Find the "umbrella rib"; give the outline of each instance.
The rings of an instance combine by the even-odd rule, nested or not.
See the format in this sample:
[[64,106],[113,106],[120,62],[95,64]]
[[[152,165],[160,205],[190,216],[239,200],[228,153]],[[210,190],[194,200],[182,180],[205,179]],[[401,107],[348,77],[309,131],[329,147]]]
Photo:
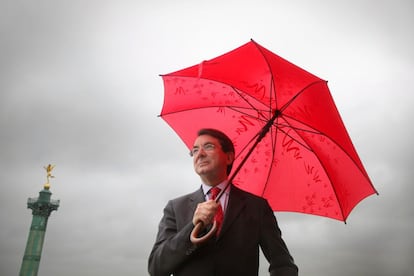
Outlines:
[[[225,105],[224,106],[218,105],[217,106],[211,105],[204,107],[197,107],[189,108],[172,112],[167,113],[163,113],[157,116],[161,117],[165,115],[169,115],[178,113],[183,112],[205,108],[212,108],[214,107],[219,108],[223,107],[238,112],[243,115],[259,120],[266,122],[269,120],[263,115],[267,110],[263,109],[263,110],[259,109],[252,104],[238,89],[230,85],[229,85],[233,90],[250,108],[246,107],[233,106]],[[258,116],[260,116],[260,118],[252,115],[248,113],[242,111],[243,109],[248,110],[252,109],[256,111]],[[262,104],[262,103],[253,97],[250,97],[254,100]]]
[[312,86],[322,82],[326,82],[325,83],[327,82],[323,80],[319,80],[311,83],[306,86],[299,91],[298,91],[296,95],[294,96],[281,107],[280,110],[282,112],[301,94],[307,89]]
[[[259,109],[254,106],[238,89],[233,86],[231,86],[231,87],[235,93],[239,95],[241,99],[243,99],[253,110],[257,111],[258,115],[260,115],[263,119],[263,121],[267,121],[267,118],[264,117],[262,112],[259,112]],[[260,102],[260,101],[253,97],[249,97],[256,101],[262,104],[264,104]],[[258,119],[260,118],[255,118]],[[265,109],[264,111],[266,111]],[[250,114],[249,116],[251,116]]]
[[[278,128],[284,128],[282,127],[290,128],[294,130],[297,130],[310,133],[317,134],[321,134],[323,135],[320,131],[312,130],[296,127],[293,126],[289,124],[284,124],[278,123],[274,125]],[[282,117],[286,116],[284,115],[280,116]]]
[[[274,78],[273,73],[271,73],[270,85],[269,98],[270,96],[269,107],[270,112],[272,110],[271,105],[271,100],[273,97],[274,95],[275,105],[277,108],[278,104],[277,105],[278,98],[276,97],[276,93],[274,81],[275,81]],[[272,66],[271,65],[268,59],[264,53],[262,47],[252,39],[251,40],[254,44],[256,47],[256,48],[260,53],[262,57],[266,63],[269,70],[271,71]],[[270,116],[272,115],[271,113]],[[273,90],[273,94],[272,92]]]
[[[328,135],[318,130],[313,131],[311,130],[295,127],[290,124],[287,121],[285,127],[288,127],[294,130],[298,130],[301,131],[320,135],[328,138],[329,139],[349,157],[355,165],[359,168],[358,164],[355,161],[345,149]],[[310,128],[314,129],[314,128],[287,115],[283,115],[280,117],[287,117],[290,119],[305,125]],[[364,170],[360,168],[361,173],[365,176],[375,191],[375,187],[373,186],[369,177]],[[376,193],[378,194],[377,190]],[[298,135],[300,135],[299,132]],[[352,147],[354,147],[353,144]]]
[[[335,195],[336,199],[337,202],[340,207],[339,209],[341,213],[343,221],[346,223],[346,219],[341,201],[339,199],[338,194],[334,186],[332,184],[332,188]],[[312,148],[299,141],[280,128],[276,128],[305,148],[313,152]],[[332,181],[331,177],[330,175],[324,164],[319,160],[319,162],[323,170],[330,181],[331,183]],[[287,127],[289,127],[295,131],[300,137],[302,137],[298,131],[297,133],[297,130],[306,131],[308,130],[305,130],[300,128],[296,128],[292,126],[284,119],[287,125]],[[313,132],[317,134],[319,134],[328,137],[328,136],[320,132]],[[318,159],[320,158],[316,155],[315,155]],[[267,185],[267,181],[265,187],[265,189]],[[310,131],[309,131],[309,132],[314,133]]]
[[[343,149],[343,147],[334,140],[331,137],[324,133],[320,131],[313,131],[301,128],[299,128],[295,127],[290,124],[284,119],[286,123],[285,127],[289,128],[293,130],[301,137],[303,136],[298,132],[298,130],[300,131],[317,134],[321,136],[323,136],[329,139],[349,157],[355,165],[359,168],[355,162],[353,158],[352,159],[348,152]],[[343,207],[341,202],[339,199],[338,194],[334,186],[332,186],[333,191],[337,200],[338,205],[340,206],[340,210],[344,223],[346,223],[346,220],[347,216],[345,215]],[[299,141],[290,135],[279,127],[276,128],[279,129],[279,130],[305,148],[313,152],[312,148]],[[365,177],[371,185],[374,190],[377,195],[378,193],[372,183],[368,176],[363,170],[359,169],[359,170]],[[332,181],[329,171],[326,168],[324,164],[322,162],[318,162],[320,163],[323,170],[326,174],[326,176],[330,179],[331,183]],[[283,115],[280,116],[283,117],[287,117],[293,120],[298,121],[293,118],[289,116]],[[319,159],[318,155],[314,156]],[[302,123],[303,125],[303,122],[299,122]]]
[[[307,145],[308,144],[303,143],[295,138],[287,132],[282,129],[283,128],[277,127],[276,127],[278,130],[296,142],[308,150],[312,152],[313,152],[312,148]],[[291,127],[290,129],[294,130],[296,132],[297,130],[301,130],[303,129],[295,128]]]
[[[181,110],[175,110],[177,111],[163,113],[158,115],[158,117],[163,117],[163,116],[175,114],[183,112],[188,112],[188,111],[212,108],[227,108],[234,111],[239,112],[240,114],[248,116],[252,118],[258,119],[258,118],[242,111],[243,109],[248,110],[249,110],[249,108],[243,107],[233,106],[211,105],[209,106],[197,107],[189,108]],[[261,114],[260,110],[258,109],[254,109],[260,114]],[[266,119],[263,119],[263,121],[266,121]]]

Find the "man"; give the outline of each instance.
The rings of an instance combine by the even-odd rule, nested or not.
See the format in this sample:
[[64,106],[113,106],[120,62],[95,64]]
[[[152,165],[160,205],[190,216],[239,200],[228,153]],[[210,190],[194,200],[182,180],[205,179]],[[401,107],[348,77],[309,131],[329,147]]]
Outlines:
[[[298,270],[283,240],[273,212],[265,199],[256,196],[243,191],[232,185],[226,190],[218,203],[211,199],[210,190],[213,186],[224,190],[235,156],[233,142],[223,133],[214,129],[200,129],[190,154],[193,158],[194,171],[200,176],[202,184],[200,189],[190,194],[169,201],[164,210],[164,215],[160,222],[157,237],[149,258],[148,269],[151,276],[211,276],[215,275],[226,276],[253,276],[258,275],[259,258],[259,245],[269,263],[269,272],[271,276],[298,276]],[[195,225],[200,221],[205,225],[209,225],[213,222],[214,216],[219,209],[224,215],[224,220],[219,226],[218,234],[203,244],[193,244],[189,237]]]

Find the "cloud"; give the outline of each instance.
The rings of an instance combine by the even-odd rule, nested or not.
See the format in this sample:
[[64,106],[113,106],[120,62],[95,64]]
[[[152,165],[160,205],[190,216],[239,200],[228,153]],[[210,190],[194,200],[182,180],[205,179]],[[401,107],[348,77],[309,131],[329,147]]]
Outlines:
[[[355,146],[380,196],[368,197],[354,208],[346,224],[324,218],[288,213],[276,213],[285,239],[297,262],[303,275],[410,275],[411,258],[414,254],[414,244],[410,240],[413,224],[414,209],[410,197],[413,193],[411,135],[414,131],[411,123],[413,96],[411,82],[414,60],[412,52],[414,41],[410,28],[413,24],[411,1],[367,1],[336,3],[298,1],[286,3],[265,1],[232,3],[183,1],[179,3],[122,1],[42,1],[33,2],[23,1],[7,1],[0,4],[0,29],[2,33],[0,72],[0,179],[3,189],[0,202],[0,216],[2,223],[0,234],[0,275],[14,275],[21,264],[31,219],[31,212],[26,207],[27,197],[36,197],[45,181],[43,166],[49,163],[57,164],[51,190],[54,198],[62,200],[58,211],[51,213],[40,268],[41,275],[145,275],[147,258],[155,237],[162,210],[168,199],[193,191],[200,185],[184,145],[166,123],[158,117],[163,101],[163,85],[159,76],[219,55],[253,39],[291,61],[328,80],[332,94]],[[267,265],[262,260],[261,275],[266,275]]]

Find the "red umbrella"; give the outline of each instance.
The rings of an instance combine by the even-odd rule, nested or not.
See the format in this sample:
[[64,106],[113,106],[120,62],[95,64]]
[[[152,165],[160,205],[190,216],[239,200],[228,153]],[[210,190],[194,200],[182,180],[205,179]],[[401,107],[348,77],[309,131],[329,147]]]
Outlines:
[[366,172],[341,119],[328,88],[327,82],[287,61],[252,40],[240,47],[218,57],[184,69],[162,76],[165,89],[164,104],[160,115],[176,132],[190,149],[199,128],[216,128],[226,133],[234,141],[236,152],[236,159],[234,167],[238,168],[232,178],[233,184],[247,191],[266,198],[274,211],[291,211],[323,216],[345,221],[353,208],[363,199],[376,192]]

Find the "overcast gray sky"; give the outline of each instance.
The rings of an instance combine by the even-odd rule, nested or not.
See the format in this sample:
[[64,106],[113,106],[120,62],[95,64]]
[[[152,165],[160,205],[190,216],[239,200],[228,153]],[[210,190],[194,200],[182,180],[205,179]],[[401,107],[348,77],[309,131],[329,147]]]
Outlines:
[[[101,1],[1,0],[0,5],[0,153],[0,275],[16,275],[20,267],[32,217],[26,206],[27,197],[37,197],[45,181],[44,164],[56,164],[51,190],[55,199],[61,199],[61,204],[57,212],[53,212],[49,220],[39,274],[45,276],[87,275],[91,276],[146,275],[147,258],[155,237],[158,223],[167,200],[196,189],[199,183],[184,145],[163,120],[158,118],[163,102],[163,86],[159,74],[168,73],[220,55],[247,42],[252,38],[265,47],[329,82],[329,87],[355,146],[380,196],[369,196],[352,211],[346,225],[336,220],[300,214],[276,213],[286,242],[303,275],[310,276],[413,276],[412,262],[414,258],[413,150],[412,146],[414,93],[412,83],[414,68],[414,5],[412,1],[310,1],[306,0],[204,1]],[[261,261],[261,275],[266,275],[267,262]]]

